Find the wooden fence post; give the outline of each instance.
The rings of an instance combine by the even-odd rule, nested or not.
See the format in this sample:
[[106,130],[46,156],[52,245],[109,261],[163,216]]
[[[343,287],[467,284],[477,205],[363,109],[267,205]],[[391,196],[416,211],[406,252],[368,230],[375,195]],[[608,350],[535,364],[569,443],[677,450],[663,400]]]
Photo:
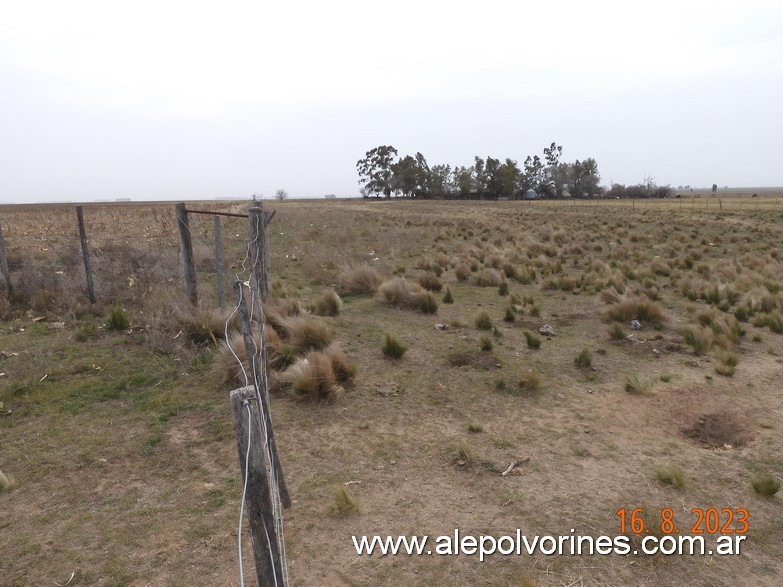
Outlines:
[[214,214],[213,219],[214,230],[215,250],[215,258],[216,282],[218,305],[221,310],[224,308],[224,287],[223,266],[222,253],[221,230],[220,216]]
[[[240,318],[240,323],[247,355],[251,360],[252,380],[257,383],[258,396],[261,403],[269,441],[269,448],[275,470],[281,502],[284,508],[291,508],[291,502],[284,476],[281,462],[277,454],[276,443],[272,426],[267,374],[269,372],[263,324],[263,314],[259,312],[260,350],[253,340],[250,319],[242,294],[242,284],[239,280],[234,283],[234,288],[238,303],[238,311]],[[261,369],[263,365],[263,373]]]
[[261,302],[267,302],[269,295],[269,271],[266,247],[266,234],[267,218],[264,213],[260,202],[256,202],[249,210],[249,252],[251,263],[251,283],[253,287],[253,292],[259,297]]
[[280,546],[270,489],[270,481],[263,449],[265,442],[264,430],[255,386],[249,386],[231,391],[230,398],[238,452],[243,478],[247,483],[246,502],[258,583],[259,587],[275,587],[287,585],[285,566]]
[[0,268],[1,268],[5,279],[7,290],[7,295],[10,300],[12,298],[13,290],[7,258],[1,224],[0,226]]
[[184,203],[178,203],[175,207],[177,223],[179,230],[180,249],[182,254],[185,291],[187,297],[191,304],[197,305],[197,296],[196,275],[193,256],[192,242],[187,212]]
[[91,304],[95,304],[96,302],[90,263],[88,244],[84,223],[82,206],[76,205],[77,220],[83,257],[83,261],[85,269],[88,297]]

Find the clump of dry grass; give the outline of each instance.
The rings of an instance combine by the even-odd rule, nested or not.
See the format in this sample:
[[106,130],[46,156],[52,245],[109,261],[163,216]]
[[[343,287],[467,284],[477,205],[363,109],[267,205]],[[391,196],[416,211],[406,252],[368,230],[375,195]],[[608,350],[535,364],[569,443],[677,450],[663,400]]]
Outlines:
[[382,346],[382,352],[387,358],[396,359],[400,359],[408,349],[407,345],[398,340],[397,338],[387,333],[384,338],[384,342]]
[[433,294],[423,289],[419,284],[411,282],[401,276],[397,278],[384,282],[379,289],[386,302],[403,308],[414,309],[418,310],[424,313],[431,314],[436,312],[438,307],[437,300]]
[[327,347],[334,340],[334,333],[329,325],[322,320],[309,316],[294,316],[284,320],[282,326],[288,340],[292,346],[300,352],[316,349],[321,349]]
[[493,324],[491,319],[487,311],[481,309],[476,315],[474,319],[474,323],[477,329],[482,330],[492,330]]
[[738,364],[739,360],[736,354],[731,351],[722,349],[716,349],[711,356],[716,372],[721,375],[729,377],[734,374],[736,365]]
[[477,286],[484,287],[494,287],[499,286],[502,280],[501,273],[495,269],[488,268],[484,268],[474,276],[474,282]]
[[338,278],[338,289],[342,294],[357,295],[373,295],[381,285],[383,280],[378,271],[367,264],[351,267],[346,267],[340,274]]
[[15,487],[15,482],[12,476],[6,474],[0,471],[0,494],[9,491]]
[[218,340],[225,339],[226,322],[229,322],[228,328],[233,330],[237,321],[236,315],[231,316],[231,312],[199,304],[198,306],[188,305],[176,305],[173,314],[176,324],[184,333],[188,340],[198,345],[218,344]]
[[619,322],[629,322],[634,319],[638,320],[644,324],[650,324],[654,326],[659,326],[666,321],[666,317],[661,307],[655,302],[647,298],[641,297],[627,297],[621,296],[617,301],[612,303],[606,312],[606,315],[609,320]]
[[780,482],[775,478],[768,474],[759,474],[752,480],[751,484],[756,493],[766,497],[772,497],[780,490]]
[[323,292],[321,296],[315,301],[314,308],[314,314],[321,316],[335,316],[339,315],[342,304],[342,301],[340,297],[333,289],[329,288]]
[[314,401],[320,400],[333,401],[345,390],[339,385],[333,366],[332,358],[326,353],[319,351],[315,351],[310,353],[305,357],[298,360],[279,376],[279,380],[282,385],[290,388],[296,396],[303,400]]
[[671,485],[677,488],[682,488],[685,484],[685,474],[679,466],[672,464],[668,464],[658,468],[656,472],[656,477],[658,481],[664,484]]
[[644,376],[637,373],[631,373],[626,376],[625,383],[625,389],[628,393],[640,395],[653,391],[656,381],[654,378]]
[[438,278],[436,274],[432,272],[427,272],[419,277],[418,282],[420,286],[426,290],[436,292],[440,292],[443,286],[442,282]]
[[[229,339],[219,342],[219,354],[213,366],[214,371],[223,385],[245,385],[244,372],[250,380],[252,376],[252,368],[247,354],[243,334],[235,332],[229,334]],[[296,358],[296,352],[290,345],[283,343],[275,329],[271,325],[266,325],[264,331],[269,365],[271,369],[282,369],[294,362]],[[260,337],[256,328],[254,328],[253,339],[256,347],[260,349]]]
[[592,364],[592,354],[590,350],[584,347],[576,357],[575,356],[574,362],[577,367],[582,368],[590,367]]
[[336,489],[334,500],[330,507],[330,511],[333,515],[342,516],[359,513],[360,507],[358,501],[349,493],[345,487],[341,486]]
[[538,371],[531,369],[523,372],[518,385],[521,395],[526,395],[530,396],[537,395],[542,391],[542,379]]
[[469,266],[465,263],[461,263],[455,267],[455,274],[459,282],[460,281],[467,281],[471,275],[471,271]]

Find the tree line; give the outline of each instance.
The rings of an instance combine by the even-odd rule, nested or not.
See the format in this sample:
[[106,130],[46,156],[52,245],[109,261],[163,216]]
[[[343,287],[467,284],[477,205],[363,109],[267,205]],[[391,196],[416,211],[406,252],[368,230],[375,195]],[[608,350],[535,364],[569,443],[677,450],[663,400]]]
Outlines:
[[379,146],[369,151],[356,164],[363,198],[399,196],[426,199],[485,199],[558,198],[563,197],[584,198],[600,196],[626,198],[671,197],[673,192],[669,186],[658,186],[648,177],[638,185],[613,184],[608,191],[600,185],[600,176],[596,159],[590,158],[569,163],[561,161],[563,148],[554,142],[543,150],[542,156],[527,156],[521,167],[514,159],[501,160],[488,156],[484,159],[476,155],[473,165],[452,167],[447,164],[429,165],[423,154],[399,156],[397,149],[390,145]]
[[379,146],[369,151],[356,164],[363,197],[390,197],[394,195],[416,198],[468,198],[489,199],[506,198],[510,199],[523,198],[531,190],[539,197],[590,197],[602,194],[597,162],[592,158],[570,163],[561,161],[563,148],[554,142],[543,150],[543,158],[537,155],[527,157],[521,167],[515,160],[508,158],[502,160],[488,156],[484,159],[476,155],[473,165],[452,167],[447,164],[438,164],[430,166],[422,154],[400,156],[393,146]]

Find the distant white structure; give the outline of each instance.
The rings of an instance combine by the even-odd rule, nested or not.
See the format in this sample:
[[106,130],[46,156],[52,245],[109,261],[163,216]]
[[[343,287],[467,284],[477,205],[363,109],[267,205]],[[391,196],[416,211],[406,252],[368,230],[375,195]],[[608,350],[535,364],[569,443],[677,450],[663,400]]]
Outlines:
[[524,195],[524,199],[529,200],[538,199],[538,194],[532,189],[530,189],[526,191]]

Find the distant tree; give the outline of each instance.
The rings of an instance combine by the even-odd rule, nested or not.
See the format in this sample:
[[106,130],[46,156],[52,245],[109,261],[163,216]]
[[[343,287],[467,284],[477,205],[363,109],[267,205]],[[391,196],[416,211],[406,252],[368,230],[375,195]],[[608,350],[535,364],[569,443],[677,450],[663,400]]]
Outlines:
[[546,166],[545,170],[546,180],[542,190],[542,195],[562,197],[566,183],[567,185],[570,174],[570,167],[566,164],[560,163],[563,148],[552,141],[551,145],[543,150]]
[[393,168],[398,151],[392,146],[379,146],[367,152],[365,158],[358,161],[356,165],[359,175],[359,183],[363,188],[362,194],[367,197],[371,194],[383,195],[388,198],[395,189],[393,183],[394,175]]
[[444,164],[432,165],[427,176],[426,185],[427,193],[429,197],[440,198],[448,195],[453,192],[457,191],[451,167]]
[[463,166],[454,168],[453,179],[456,187],[456,191],[463,197],[468,197],[473,189],[475,189],[474,177],[475,173],[473,167],[468,167]]
[[400,191],[404,195],[410,197],[419,197],[427,195],[427,179],[430,171],[425,158],[421,153],[417,153],[415,157],[408,155],[402,158],[392,165],[393,178],[392,179],[392,184],[396,191]]
[[283,189],[278,189],[276,192],[275,196],[277,200],[281,202],[287,199],[288,197],[288,193]]
[[546,175],[544,165],[539,156],[537,155],[532,157],[528,156],[525,161],[523,171],[520,180],[520,186],[523,192],[532,189],[538,193],[542,190],[542,186],[546,181]]
[[599,184],[600,180],[597,163],[594,159],[588,158],[581,162],[577,160],[572,164],[571,193],[573,197],[581,198],[599,194],[602,192]]

